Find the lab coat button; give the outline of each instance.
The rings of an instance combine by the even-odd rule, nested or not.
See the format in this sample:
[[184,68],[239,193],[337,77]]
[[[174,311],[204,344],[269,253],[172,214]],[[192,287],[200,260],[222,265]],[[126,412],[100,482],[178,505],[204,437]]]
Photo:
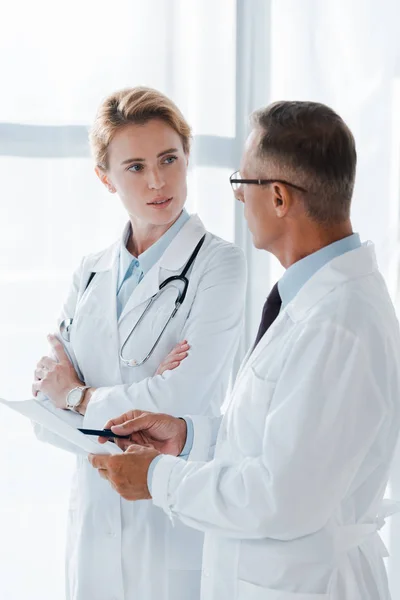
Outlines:
[[210,574],[208,570],[207,569],[203,569],[203,576],[205,577],[209,577],[209,573]]
[[116,533],[112,531],[108,531],[110,532],[107,532],[107,534],[110,538],[114,538],[116,537]]

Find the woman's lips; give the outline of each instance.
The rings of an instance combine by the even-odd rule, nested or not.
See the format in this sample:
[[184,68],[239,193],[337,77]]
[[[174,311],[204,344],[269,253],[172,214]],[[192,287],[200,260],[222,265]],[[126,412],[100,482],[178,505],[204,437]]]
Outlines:
[[169,198],[163,197],[165,198],[158,198],[147,204],[150,206],[156,209],[162,209],[168,207],[172,201],[173,197]]

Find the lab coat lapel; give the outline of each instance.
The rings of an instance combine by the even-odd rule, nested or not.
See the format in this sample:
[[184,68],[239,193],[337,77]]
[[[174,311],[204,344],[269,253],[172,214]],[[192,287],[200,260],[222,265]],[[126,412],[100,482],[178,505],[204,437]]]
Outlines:
[[236,379],[234,390],[239,384],[244,375],[246,374],[260,354],[265,351],[268,346],[281,332],[287,321],[287,317],[286,310],[282,310],[281,312],[260,340],[255,348],[253,344],[245,357],[240,370]]
[[[95,374],[105,364],[110,380],[117,382],[120,378],[119,357],[119,343],[116,310],[116,291],[118,268],[119,244],[115,244],[114,246],[91,260],[86,266],[85,275],[81,282],[80,299],[77,306],[77,311],[83,315],[83,323],[84,333],[80,336],[83,346],[80,352],[84,371]],[[85,329],[87,320],[84,315],[92,315],[92,327],[98,327],[100,322],[103,336],[107,341],[102,350],[100,364],[94,354],[87,351],[87,339],[91,339],[92,335],[90,330]],[[91,273],[95,274],[87,287],[87,283]],[[96,365],[92,362],[96,360]]]
[[283,309],[259,342],[255,349],[249,351],[237,378],[235,387],[254,362],[268,346],[281,332],[286,325],[288,321],[296,322],[304,318],[309,310],[320,301],[334,288],[354,278],[374,272],[377,268],[374,246],[371,242],[366,242],[359,248],[346,253],[334,259],[318,271],[302,288],[294,299]]
[[87,275],[90,277],[91,273],[95,275],[87,287],[88,279],[83,282],[84,288],[81,299],[83,300],[87,292],[97,292],[92,296],[105,305],[104,307],[107,312],[111,327],[116,331],[117,325],[116,293],[117,287],[119,248],[119,242],[110,248],[96,261],[95,261]]
[[126,304],[118,320],[118,325],[120,325],[129,313],[142,304],[144,308],[149,299],[159,291],[159,278],[160,264],[158,261],[150,270],[133,291]]

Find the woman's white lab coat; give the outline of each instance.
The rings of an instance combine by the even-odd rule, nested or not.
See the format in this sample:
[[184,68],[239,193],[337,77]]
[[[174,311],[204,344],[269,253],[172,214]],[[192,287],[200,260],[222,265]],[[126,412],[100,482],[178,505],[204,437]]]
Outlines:
[[236,382],[228,409],[218,429],[218,420],[194,417],[195,442],[190,459],[201,461],[218,431],[215,459],[208,462],[186,462],[167,455],[156,464],[152,481],[153,501],[173,518],[206,533],[203,567],[202,600],[388,600],[389,595],[383,557],[385,549],[378,533],[383,521],[382,501],[400,427],[400,340],[398,323],[383,280],[378,270],[372,245],[365,245],[333,260],[314,275],[282,312],[244,363]]
[[[72,288],[60,319],[73,318],[70,342],[66,347],[86,384],[97,388],[83,417],[69,411],[60,411],[64,418],[79,426],[101,429],[107,420],[132,409],[139,409],[176,414],[219,415],[226,391],[242,325],[246,276],[244,256],[238,248],[208,233],[189,276],[189,286],[185,301],[170,324],[151,358],[142,367],[132,368],[122,365],[119,357],[120,349],[150,298],[166,278],[180,273],[205,231],[199,218],[193,215],[173,240],[158,263],[150,270],[134,291],[117,322],[116,297],[119,242],[104,252],[85,258],[75,275]],[[173,527],[167,516],[149,501],[134,503],[124,501],[90,465],[85,456],[78,456],[70,505],[67,557],[67,600],[194,600],[199,597],[203,535],[179,523]],[[124,358],[141,358],[146,355],[174,307],[176,289],[170,287],[156,302],[125,346]],[[186,338],[191,346],[188,358],[175,370],[154,377],[160,363],[178,341]],[[37,437],[63,447],[67,444],[36,426]],[[85,292],[85,288],[91,272],[96,273]]]

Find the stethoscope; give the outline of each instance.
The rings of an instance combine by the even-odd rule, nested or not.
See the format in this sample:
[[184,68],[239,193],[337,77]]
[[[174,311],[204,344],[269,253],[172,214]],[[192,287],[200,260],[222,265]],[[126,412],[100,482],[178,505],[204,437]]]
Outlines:
[[[158,292],[149,299],[140,317],[136,322],[122,345],[119,355],[120,360],[125,366],[134,367],[139,367],[147,362],[154,352],[170,322],[176,315],[186,296],[189,283],[187,274],[194,262],[205,240],[205,234],[199,242],[194,250],[180,275],[172,276],[168,278],[160,284]],[[128,341],[152,306],[157,299],[165,292],[165,288],[170,284],[177,281],[183,284],[181,291],[178,287],[178,294],[176,298],[174,307],[170,315],[150,350],[142,360],[132,359],[128,359],[124,357],[124,350]],[[61,336],[66,342],[70,342],[71,328],[74,320],[70,318],[62,321],[60,325],[60,332]],[[95,274],[91,273],[85,288],[86,291]]]

